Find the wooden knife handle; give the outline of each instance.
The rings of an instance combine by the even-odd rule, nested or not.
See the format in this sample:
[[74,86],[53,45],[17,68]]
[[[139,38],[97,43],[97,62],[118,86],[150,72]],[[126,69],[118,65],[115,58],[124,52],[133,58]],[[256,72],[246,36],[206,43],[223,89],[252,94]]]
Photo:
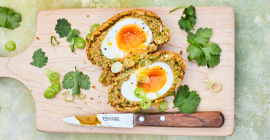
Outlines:
[[[198,112],[190,114],[176,113],[169,113],[149,114],[134,114],[134,125],[141,126],[151,126],[170,127],[209,127],[218,128],[222,126],[224,122],[224,117],[222,113],[217,111],[218,112]],[[161,121],[162,120],[163,120],[165,121]],[[164,119],[165,116],[165,120]]]

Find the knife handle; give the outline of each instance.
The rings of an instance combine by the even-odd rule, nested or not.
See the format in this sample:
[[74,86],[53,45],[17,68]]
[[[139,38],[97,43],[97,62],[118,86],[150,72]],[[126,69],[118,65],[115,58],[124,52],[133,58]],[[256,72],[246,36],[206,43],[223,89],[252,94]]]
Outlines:
[[222,113],[217,111],[213,112],[198,112],[190,114],[176,113],[169,113],[149,114],[134,114],[134,125],[141,126],[151,126],[170,127],[209,127],[218,128],[222,126],[224,122],[224,117]]

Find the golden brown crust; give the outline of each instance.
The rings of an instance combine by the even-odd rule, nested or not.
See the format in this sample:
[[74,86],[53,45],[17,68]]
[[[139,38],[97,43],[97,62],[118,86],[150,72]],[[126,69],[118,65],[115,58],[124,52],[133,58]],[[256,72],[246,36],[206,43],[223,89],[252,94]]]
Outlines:
[[[158,62],[164,62],[168,64],[171,68],[173,70],[174,78],[174,82],[171,87],[169,91],[168,91],[163,95],[153,100],[151,100],[152,104],[156,104],[162,101],[167,96],[172,93],[175,89],[179,88],[182,81],[184,77],[186,66],[186,65],[183,59],[180,55],[170,51],[161,51],[154,53],[155,54],[145,56],[144,58],[153,61],[150,59],[154,58],[153,62],[151,63]],[[123,82],[128,80],[130,76],[130,75],[134,73],[138,67],[138,65],[135,65],[135,66],[131,68],[128,70],[129,72],[124,71],[119,74],[116,78],[113,85],[109,88],[109,92],[108,103],[117,110],[120,111],[133,111],[138,110],[140,103],[141,102],[135,101],[130,101],[128,100],[122,95],[121,90],[121,86]]]
[[[149,52],[149,53],[153,52],[157,49],[158,45],[161,45],[167,43],[170,39],[169,29],[168,28],[163,26],[162,21],[160,19],[156,14],[150,11],[145,10],[141,9],[135,9],[133,10],[126,11],[117,14],[107,21],[94,31],[94,32],[88,39],[86,48],[87,58],[95,65],[101,66],[105,68],[110,68],[110,67],[113,63],[117,61],[122,62],[127,58],[128,58],[136,53],[134,52],[131,54],[126,55],[124,58],[118,59],[119,58],[110,59],[104,56],[101,51],[101,45],[102,41],[106,35],[107,34],[107,30],[116,23],[123,18],[127,18],[131,17],[136,18],[141,18],[146,15],[149,22],[150,23],[147,23],[148,26],[151,25],[152,32],[155,31],[155,35],[154,33],[152,37],[152,41],[148,46],[148,47],[145,52]],[[159,31],[161,27],[160,26],[162,26],[162,30],[160,31]],[[160,27],[160,28],[157,29],[157,27]],[[157,25],[158,22],[158,26]]]
[[101,82],[103,86],[107,86],[111,84],[114,80],[116,76],[115,72],[114,74],[110,69],[103,68],[103,71],[100,76],[99,80],[100,84]]

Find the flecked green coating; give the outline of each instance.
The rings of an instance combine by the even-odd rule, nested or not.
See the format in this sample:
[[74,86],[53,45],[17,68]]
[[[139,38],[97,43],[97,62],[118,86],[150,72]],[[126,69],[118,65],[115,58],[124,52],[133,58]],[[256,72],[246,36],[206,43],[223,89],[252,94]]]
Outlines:
[[[231,7],[235,10],[236,26],[236,46],[235,101],[235,130],[232,136],[226,137],[206,137],[184,136],[166,136],[144,135],[120,135],[90,134],[47,133],[38,132],[35,127],[35,105],[29,90],[23,84],[16,80],[8,78],[4,78],[0,79],[0,104],[1,108],[0,117],[0,135],[1,139],[13,139],[28,140],[37,139],[41,140],[46,139],[69,140],[80,139],[78,140],[91,139],[99,140],[106,139],[111,139],[164,140],[170,139],[171,140],[201,139],[205,140],[228,139],[269,139],[270,135],[270,79],[270,75],[269,71],[270,67],[269,61],[270,51],[270,35],[269,31],[270,27],[270,1],[268,0],[193,0],[188,1],[174,0],[78,0],[1,0],[0,5],[9,7],[20,13],[22,18],[20,27],[13,30],[9,30],[4,28],[0,28],[0,56],[5,57],[17,55],[26,49],[30,44],[35,36],[36,28],[36,14],[39,9],[98,8],[140,7],[174,7],[184,5],[192,5],[199,7]],[[6,50],[4,46],[8,40],[13,40],[17,46],[16,50],[11,52]]]

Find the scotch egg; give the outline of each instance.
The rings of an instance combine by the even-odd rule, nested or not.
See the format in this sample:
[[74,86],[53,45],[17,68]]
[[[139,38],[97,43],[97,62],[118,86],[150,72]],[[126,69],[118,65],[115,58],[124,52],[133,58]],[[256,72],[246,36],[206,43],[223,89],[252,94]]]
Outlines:
[[[151,53],[157,50],[158,46],[167,43],[170,39],[170,30],[166,27],[164,27],[160,18],[153,12],[140,9],[134,9],[136,10],[125,11],[116,15],[104,23],[98,28],[94,32],[88,39],[86,50],[87,56],[94,66],[95,65],[101,66],[105,69],[109,69],[115,62],[119,62],[123,64],[123,69],[129,67],[133,67],[140,59],[140,57],[135,56],[129,64],[129,62],[125,63],[125,61],[131,61],[129,59],[135,55]],[[101,79],[106,79],[103,81],[110,81],[107,76],[106,76]],[[107,86],[107,83],[101,82],[103,85]]]
[[[108,103],[118,111],[134,111],[140,109],[140,102],[142,99],[137,97],[134,93],[135,89],[139,88],[143,88],[146,92],[145,98],[150,99],[152,104],[161,102],[163,99],[174,91],[180,86],[180,84],[184,77],[185,71],[185,63],[180,55],[170,51],[160,51],[146,57],[145,61],[147,61],[146,66],[142,67],[137,65],[124,71],[118,75],[115,79],[114,84],[109,88],[109,92]],[[150,79],[148,80],[144,80],[143,84],[137,75],[144,75]]]

